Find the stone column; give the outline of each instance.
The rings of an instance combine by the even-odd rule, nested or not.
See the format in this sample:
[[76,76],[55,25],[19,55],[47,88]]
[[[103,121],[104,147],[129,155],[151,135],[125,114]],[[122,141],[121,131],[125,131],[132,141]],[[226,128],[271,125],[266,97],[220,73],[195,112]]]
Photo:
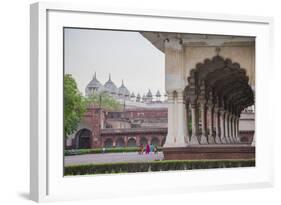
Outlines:
[[196,111],[197,106],[196,102],[192,102],[191,104],[191,108],[192,124],[192,134],[189,144],[192,145],[197,145],[199,144],[198,140],[197,136],[198,138],[198,128]]
[[232,134],[233,134],[232,130],[233,132],[233,127],[232,114],[233,113],[229,112],[229,138],[231,139],[232,143],[235,143],[234,139]]
[[215,143],[219,144],[221,143],[220,134],[220,130],[219,123],[220,125],[219,120],[219,108],[217,104],[214,106],[214,117],[215,121],[214,119],[216,133],[215,136]]
[[178,90],[177,93],[177,100],[176,104],[177,110],[176,108],[177,116],[177,133],[174,140],[175,146],[180,147],[184,147],[187,145],[186,140],[187,136],[186,121],[186,110],[183,92],[182,90]]
[[209,102],[208,105],[208,109],[209,125],[209,131],[208,142],[209,144],[213,144],[215,143],[214,139],[213,130],[213,104]]
[[201,101],[200,104],[200,106],[201,110],[200,108],[201,114],[202,134],[200,140],[200,144],[208,144],[207,137],[206,122],[206,106],[205,101]]
[[231,116],[230,120],[231,118],[231,136],[233,140],[234,143],[236,143],[236,140],[234,134],[234,115],[232,112],[230,116]]
[[171,37],[166,39],[164,43],[165,61],[165,88],[168,94],[168,132],[166,140],[164,147],[181,147],[186,146],[185,137],[186,139],[186,123],[185,116],[186,114],[184,101],[183,96],[183,91],[186,85],[186,78],[184,66],[184,50],[182,42],[180,39]]
[[227,110],[225,113],[225,136],[227,140],[228,143],[232,143],[232,141],[230,137],[229,136],[229,113]]
[[189,124],[189,120],[190,122],[189,117],[189,102],[186,102],[186,116],[185,114],[186,122],[186,126],[185,124],[186,130],[186,138],[185,142],[188,143],[189,143],[190,139]]
[[234,134],[233,133],[236,143],[238,142],[237,133],[237,117],[238,116],[234,115],[233,126],[233,130],[234,128],[233,132]]
[[225,136],[225,122],[224,124],[225,118],[225,112],[223,108],[221,108],[219,109],[220,117],[220,125],[221,137],[221,141],[223,144],[227,143],[227,140]]
[[165,142],[164,147],[170,147],[174,145],[174,138],[175,134],[174,123],[174,105],[175,103],[174,96],[173,92],[169,91],[167,93],[168,100],[167,98],[168,106],[168,131]]
[[240,143],[239,132],[239,119],[240,121],[239,116],[237,116],[236,127],[236,134],[238,143]]
[[234,140],[232,136],[232,115],[230,111],[228,114],[228,125],[229,125],[228,130],[229,134],[228,132],[229,135],[229,139],[230,138],[232,143],[234,143]]

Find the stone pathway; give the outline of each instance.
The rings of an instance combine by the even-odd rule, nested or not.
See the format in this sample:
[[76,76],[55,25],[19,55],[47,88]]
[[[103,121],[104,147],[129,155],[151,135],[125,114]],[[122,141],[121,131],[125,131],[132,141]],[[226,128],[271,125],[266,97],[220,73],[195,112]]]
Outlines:
[[104,163],[125,162],[141,162],[148,161],[163,160],[164,157],[162,152],[159,152],[158,155],[153,153],[140,155],[136,152],[129,152],[127,153],[114,153],[94,154],[77,155],[69,156],[65,156],[65,165],[85,164],[89,164],[94,163],[92,164]]

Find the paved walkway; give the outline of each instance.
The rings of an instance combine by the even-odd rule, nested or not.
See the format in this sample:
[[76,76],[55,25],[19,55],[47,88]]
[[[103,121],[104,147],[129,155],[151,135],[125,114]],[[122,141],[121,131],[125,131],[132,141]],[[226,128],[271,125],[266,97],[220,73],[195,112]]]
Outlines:
[[114,153],[94,154],[77,155],[69,156],[65,156],[65,165],[85,164],[98,163],[105,163],[124,162],[135,162],[150,161],[161,160],[164,158],[162,152],[159,152],[158,155],[153,153],[140,155],[136,152],[129,152],[127,153]]

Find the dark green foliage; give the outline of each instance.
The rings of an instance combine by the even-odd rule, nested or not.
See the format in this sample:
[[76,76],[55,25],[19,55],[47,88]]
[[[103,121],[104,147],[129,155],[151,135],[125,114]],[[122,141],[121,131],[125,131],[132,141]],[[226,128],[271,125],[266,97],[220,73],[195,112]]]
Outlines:
[[86,102],[82,95],[79,91],[77,87],[77,85],[74,79],[70,74],[66,74],[64,77],[64,135],[67,136],[73,133],[76,129],[83,115],[86,110]]
[[[66,150],[64,151],[64,155],[66,156],[75,155],[92,154],[96,154],[103,153],[103,152],[102,148],[98,148],[94,149],[84,149]],[[139,150],[139,148],[137,147],[117,147],[115,148],[106,148],[104,153],[114,153],[131,152],[138,152]],[[162,151],[162,149],[161,147],[157,147],[158,151]]]
[[118,173],[129,173],[155,171],[183,170],[202,169],[224,168],[239,167],[255,167],[255,160],[163,160],[165,161],[142,162],[119,163],[97,164],[73,165],[64,167],[64,175],[84,175],[97,174]]

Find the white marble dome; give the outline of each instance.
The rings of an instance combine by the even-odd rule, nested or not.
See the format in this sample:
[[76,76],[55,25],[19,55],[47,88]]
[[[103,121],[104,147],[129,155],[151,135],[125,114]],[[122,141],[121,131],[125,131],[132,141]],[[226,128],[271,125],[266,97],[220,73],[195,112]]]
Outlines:
[[124,84],[123,80],[122,79],[122,84],[119,88],[118,92],[118,96],[122,98],[129,98],[130,96],[130,92],[126,87]]
[[117,95],[118,93],[118,89],[114,83],[111,79],[111,77],[109,74],[109,80],[105,83],[103,87],[104,87],[104,91],[112,95]]
[[90,95],[96,92],[99,92],[103,90],[103,85],[98,81],[96,77],[96,73],[95,73],[92,79],[88,84],[85,90],[86,95]]
[[147,98],[152,98],[152,94],[150,89],[149,89],[147,94],[146,95]]
[[157,90],[156,97],[161,97],[161,94],[159,90]]

